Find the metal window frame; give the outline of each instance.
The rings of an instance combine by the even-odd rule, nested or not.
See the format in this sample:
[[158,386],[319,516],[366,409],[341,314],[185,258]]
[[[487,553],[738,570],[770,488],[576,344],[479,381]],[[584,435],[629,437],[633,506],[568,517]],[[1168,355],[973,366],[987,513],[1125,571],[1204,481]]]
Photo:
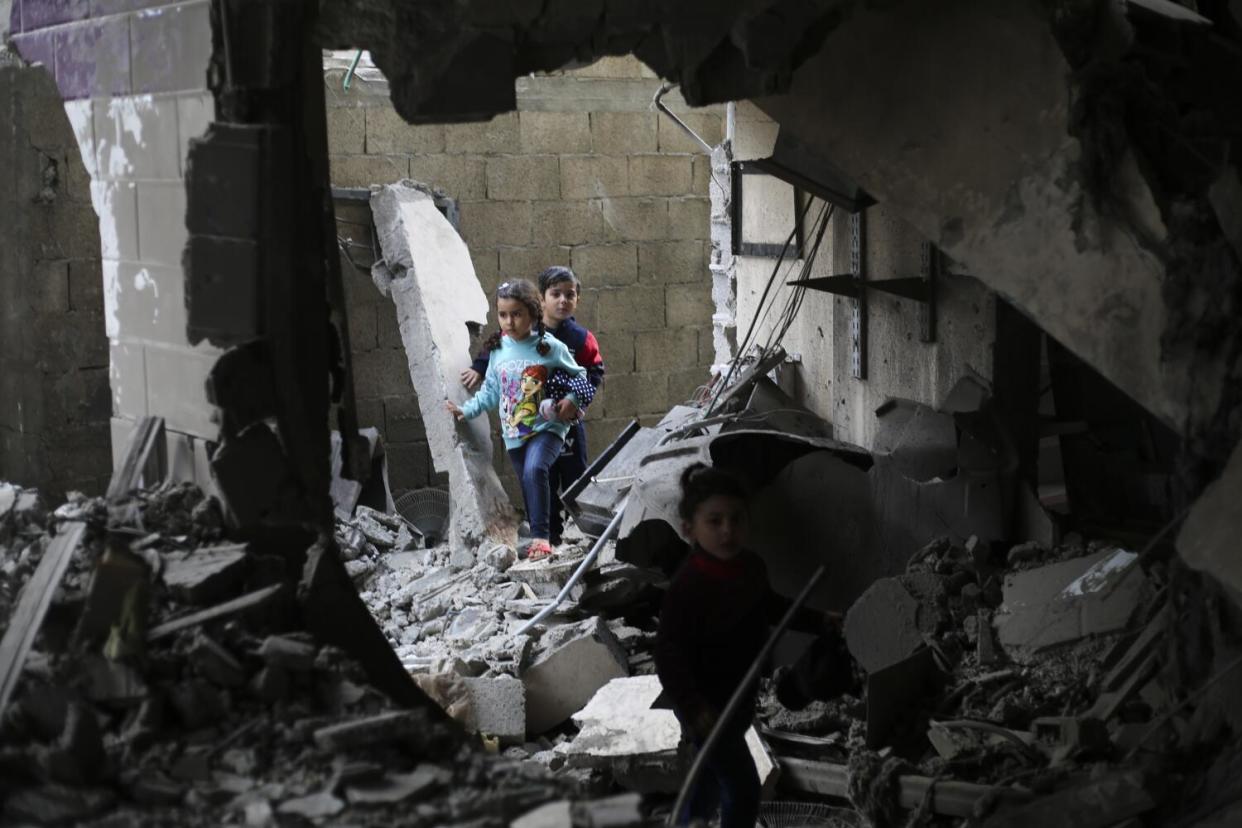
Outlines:
[[748,242],[743,239],[742,217],[745,188],[743,182],[745,176],[765,175],[791,184],[793,193],[794,241],[792,259],[801,259],[804,254],[804,229],[802,211],[803,199],[809,195],[794,182],[777,173],[767,159],[747,161],[734,161],[732,165],[731,186],[731,221],[732,245],[735,255],[752,256],[775,259],[784,256],[786,245],[781,242]]

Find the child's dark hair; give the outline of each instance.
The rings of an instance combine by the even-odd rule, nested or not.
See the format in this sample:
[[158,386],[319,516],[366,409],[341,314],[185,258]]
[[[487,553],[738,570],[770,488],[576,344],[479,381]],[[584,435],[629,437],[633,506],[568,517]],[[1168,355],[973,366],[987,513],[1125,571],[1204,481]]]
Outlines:
[[[535,347],[540,356],[549,354],[550,347],[545,340],[545,329],[540,295],[532,283],[523,279],[516,279],[502,282],[496,292],[496,299],[511,299],[520,302],[529,312],[539,335],[539,341]],[[498,329],[484,343],[485,350],[491,351],[500,347],[501,333]]]
[[712,496],[724,496],[746,501],[749,495],[746,485],[739,477],[730,472],[700,463],[694,463],[683,471],[680,482],[682,495],[679,505],[679,516],[686,521],[692,521],[699,507]]
[[580,289],[581,284],[577,276],[570,268],[562,266],[550,266],[538,275],[538,288],[541,296],[546,294],[549,289],[555,285],[566,282],[572,283],[575,289]]

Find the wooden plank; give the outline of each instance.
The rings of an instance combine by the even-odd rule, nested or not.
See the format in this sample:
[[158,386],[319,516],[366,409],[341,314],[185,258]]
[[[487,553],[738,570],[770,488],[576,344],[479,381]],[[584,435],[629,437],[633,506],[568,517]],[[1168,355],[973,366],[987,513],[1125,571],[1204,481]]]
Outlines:
[[148,633],[147,640],[149,642],[163,638],[182,630],[190,628],[253,608],[261,605],[281,591],[283,584],[275,584],[246,594],[220,604],[167,622],[154,628]]
[[[4,712],[20,678],[24,665],[53,599],[85,531],[86,524],[77,520],[60,524],[60,531],[51,541],[35,572],[23,589],[16,608],[0,642],[0,716]],[[157,444],[162,451],[164,430],[162,417],[144,417],[132,433],[122,462],[112,475],[107,491],[108,499],[128,494],[140,480]]]
[[34,573],[23,589],[16,609],[0,643],[0,715],[5,710],[22,672],[25,662],[58,587],[79,544],[86,527],[85,523],[74,521],[62,524],[60,533],[54,537]]
[[[110,500],[126,496],[141,483],[152,485],[160,481],[153,478],[163,476],[162,460],[165,452],[165,434],[163,417],[143,417],[131,433],[122,462],[114,472],[105,495]],[[154,465],[149,465],[150,460],[155,460]]]

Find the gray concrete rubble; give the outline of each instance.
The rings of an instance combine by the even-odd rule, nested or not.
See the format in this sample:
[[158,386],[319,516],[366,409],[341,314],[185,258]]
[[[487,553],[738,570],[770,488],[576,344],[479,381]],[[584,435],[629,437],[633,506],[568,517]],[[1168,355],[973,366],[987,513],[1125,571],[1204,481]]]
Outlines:
[[515,546],[517,519],[492,466],[492,446],[487,417],[457,424],[444,409],[444,401],[465,402],[465,393],[457,379],[463,365],[470,363],[471,328],[478,331],[486,321],[489,303],[474,274],[469,251],[455,229],[439,211],[431,194],[408,181],[374,190],[371,203],[382,256],[372,268],[374,282],[395,304],[402,338],[436,470],[448,473],[452,508],[450,535],[456,564],[468,567],[475,548],[486,540]]
[[598,690],[612,679],[628,675],[628,663],[626,654],[602,619],[597,618],[565,631],[556,631],[560,640],[544,643],[543,652],[521,676],[526,691],[527,731],[538,733],[558,725],[584,706]]

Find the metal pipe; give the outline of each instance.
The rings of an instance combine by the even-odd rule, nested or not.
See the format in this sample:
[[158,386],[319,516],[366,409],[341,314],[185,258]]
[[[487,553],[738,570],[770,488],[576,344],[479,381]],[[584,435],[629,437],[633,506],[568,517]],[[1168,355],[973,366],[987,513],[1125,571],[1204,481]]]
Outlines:
[[628,495],[618,507],[612,519],[605,530],[599,537],[589,552],[552,602],[541,610],[514,633],[515,637],[523,634],[552,613],[565,599],[582,576],[595,560],[606,542],[618,531],[628,499]]
[[825,573],[825,567],[821,564],[813,574],[772,632],[762,649],[733,693],[709,735],[698,752],[687,774],[665,825],[673,826],[682,810],[707,758],[719,740],[722,728],[732,717],[740,705],[745,694],[758,678],[758,674],[777,641],[796,613]]

